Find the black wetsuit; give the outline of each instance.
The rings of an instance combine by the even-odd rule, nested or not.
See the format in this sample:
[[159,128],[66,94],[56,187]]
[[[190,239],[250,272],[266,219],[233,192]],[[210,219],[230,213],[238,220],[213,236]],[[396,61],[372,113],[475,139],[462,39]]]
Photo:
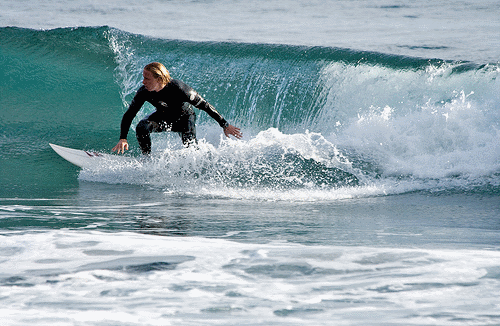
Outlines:
[[225,119],[205,100],[195,91],[183,82],[176,80],[172,80],[163,89],[158,92],[154,91],[149,91],[143,86],[138,90],[129,107],[122,118],[121,127],[120,139],[126,139],[132,121],[142,106],[146,101],[152,104],[157,110],[139,122],[136,128],[136,135],[143,154],[149,154],[151,150],[150,132],[172,131],[179,133],[182,139],[183,145],[188,145],[192,142],[196,142],[196,131],[195,127],[196,115],[191,105],[206,112],[224,128],[228,125]]

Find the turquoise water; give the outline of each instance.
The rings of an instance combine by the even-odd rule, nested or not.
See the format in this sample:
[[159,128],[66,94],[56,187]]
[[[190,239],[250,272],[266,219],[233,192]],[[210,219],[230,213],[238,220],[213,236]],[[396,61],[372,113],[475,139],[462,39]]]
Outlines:
[[[203,114],[199,114],[199,136],[206,144],[194,163],[181,154],[172,156],[169,150],[180,148],[174,138],[159,137],[156,150],[161,163],[188,174],[181,165],[196,164],[195,168],[207,171],[191,176],[196,184],[199,178],[208,184],[226,183],[241,191],[278,188],[325,192],[325,199],[336,185],[404,187],[394,193],[422,190],[436,191],[447,190],[498,192],[498,111],[495,106],[498,100],[498,66],[425,59],[333,48],[221,43],[201,43],[152,39],[104,27],[37,31],[15,28],[2,29],[3,94],[8,94],[2,112],[2,166],[6,177],[2,179],[2,197],[59,197],[62,181],[70,187],[76,187],[76,168],[56,158],[47,144],[52,142],[70,147],[106,151],[116,142],[116,132],[121,116],[141,81],[140,69],[151,60],[167,62],[174,76],[192,85],[223,113],[228,120],[244,128],[246,135],[245,142],[221,141],[217,127]],[[132,173],[127,183],[140,184],[147,180],[162,185],[167,170],[155,169],[152,177]],[[108,181],[109,175],[91,176],[84,171],[79,180]],[[152,107],[145,107],[139,116],[152,112]],[[173,179],[176,184],[187,180]]]
[[[162,23],[163,34],[130,18],[150,15],[149,9],[111,3],[60,8],[51,2],[21,11],[16,3],[6,2],[0,16],[0,95],[0,314],[8,325],[335,325],[492,325],[498,323],[500,199],[500,94],[498,53],[492,40],[498,38],[495,19],[483,24],[480,17],[498,9],[497,3],[485,1],[436,12],[433,4],[422,1],[411,4],[348,2],[316,3],[282,1],[238,6],[223,1],[191,3],[190,11],[179,2],[157,5],[159,11],[184,12],[171,18],[180,37],[169,37],[169,24]],[[184,149],[177,135],[154,134],[152,160],[81,170],[61,158],[49,147],[49,143],[107,153],[118,141],[120,119],[141,83],[143,65],[153,61],[163,61],[173,76],[192,86],[245,134],[242,140],[222,138],[220,127],[203,112],[197,111],[199,148]],[[206,20],[199,13],[218,9],[242,23],[229,25],[222,18],[205,29],[194,23]],[[145,105],[131,127],[129,156],[140,156],[133,127],[154,108]],[[469,23],[448,24],[463,13],[469,14]],[[317,35],[307,27],[312,17],[324,23],[316,26]],[[364,33],[348,23],[374,27]],[[477,39],[468,38],[468,28],[476,31]],[[295,17],[298,29],[284,22]],[[360,46],[358,35],[372,40]]]

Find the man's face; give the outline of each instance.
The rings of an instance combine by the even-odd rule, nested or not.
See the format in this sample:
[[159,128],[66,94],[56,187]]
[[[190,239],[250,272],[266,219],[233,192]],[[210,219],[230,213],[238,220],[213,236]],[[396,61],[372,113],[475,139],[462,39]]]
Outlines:
[[145,70],[143,72],[143,84],[149,92],[150,91],[156,91],[156,92],[160,91],[163,87],[162,82],[161,84],[161,79],[157,78],[154,78],[153,74],[149,71]]

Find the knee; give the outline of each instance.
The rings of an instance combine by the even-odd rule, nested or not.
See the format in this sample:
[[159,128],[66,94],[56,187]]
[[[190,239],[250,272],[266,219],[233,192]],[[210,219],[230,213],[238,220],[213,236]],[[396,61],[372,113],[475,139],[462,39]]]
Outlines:
[[137,124],[136,129],[136,133],[138,136],[141,135],[145,135],[149,134],[149,124],[150,124],[148,120],[142,120]]

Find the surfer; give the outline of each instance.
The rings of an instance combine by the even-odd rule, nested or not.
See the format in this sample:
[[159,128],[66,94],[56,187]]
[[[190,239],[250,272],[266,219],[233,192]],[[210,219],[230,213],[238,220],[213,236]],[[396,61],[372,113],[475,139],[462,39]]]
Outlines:
[[157,110],[139,122],[136,127],[136,136],[143,154],[149,155],[151,151],[151,143],[150,132],[172,131],[179,133],[184,145],[188,146],[196,142],[196,131],[195,127],[196,115],[191,105],[206,112],[219,123],[227,137],[231,135],[239,139],[243,136],[240,129],[231,125],[204,99],[193,88],[178,80],[172,79],[168,71],[162,63],[154,62],[145,66],[143,73],[143,84],[136,93],[128,109],[123,116],[121,123],[120,141],[112,150],[121,153],[129,149],[127,138],[128,132],[132,121],[146,101],[151,103]]

